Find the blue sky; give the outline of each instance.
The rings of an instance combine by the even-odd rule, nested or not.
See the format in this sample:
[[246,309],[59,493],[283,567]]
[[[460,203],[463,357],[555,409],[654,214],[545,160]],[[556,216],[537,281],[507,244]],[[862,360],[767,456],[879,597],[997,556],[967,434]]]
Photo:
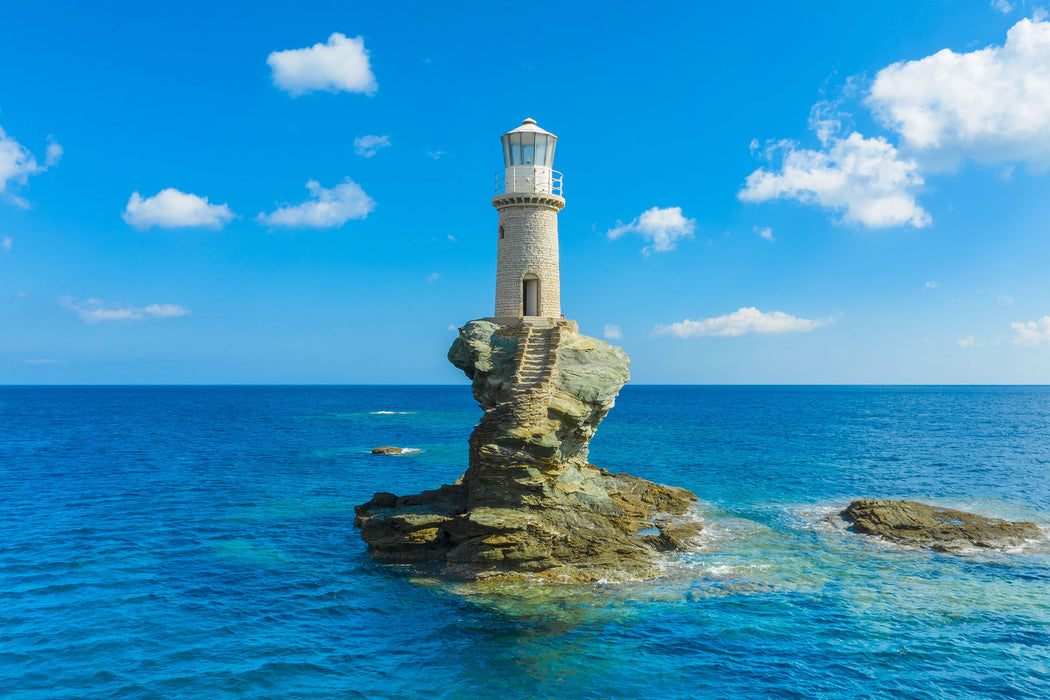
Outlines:
[[560,138],[555,167],[565,175],[566,207],[560,215],[563,311],[589,333],[625,347],[638,383],[1047,383],[1050,377],[1050,21],[1042,4],[995,2],[772,3],[625,3],[477,4],[253,3],[6,3],[0,44],[0,383],[459,383],[463,378],[444,358],[458,325],[492,313],[495,272],[494,173],[503,166],[498,137],[530,115]]

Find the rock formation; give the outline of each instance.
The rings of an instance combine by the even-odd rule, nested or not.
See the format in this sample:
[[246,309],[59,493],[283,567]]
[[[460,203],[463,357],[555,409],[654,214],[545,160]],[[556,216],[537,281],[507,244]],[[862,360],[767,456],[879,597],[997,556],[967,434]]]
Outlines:
[[854,532],[879,536],[887,540],[901,544],[931,548],[938,551],[956,552],[974,547],[987,548],[1000,548],[1020,546],[1027,541],[1042,536],[1042,531],[1032,522],[1012,522],[906,500],[884,500],[865,499],[854,501],[839,515],[851,524]]
[[667,487],[624,474],[612,474],[589,463],[587,446],[629,376],[629,361],[622,349],[579,333],[571,320],[503,325],[481,319],[465,325],[447,355],[473,382],[473,395],[486,411],[470,437],[469,468],[455,484],[409,497],[378,492],[372,500],[356,508],[358,525],[373,557],[384,562],[438,562],[446,571],[472,578],[527,575],[574,581],[647,577],[661,573],[657,552],[686,548],[688,539],[698,534],[701,526],[683,517],[696,496],[680,488]]

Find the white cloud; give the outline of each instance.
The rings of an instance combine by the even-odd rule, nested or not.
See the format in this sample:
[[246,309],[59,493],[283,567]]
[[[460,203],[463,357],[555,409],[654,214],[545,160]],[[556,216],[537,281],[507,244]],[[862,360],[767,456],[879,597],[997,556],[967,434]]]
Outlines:
[[89,324],[120,321],[127,322],[134,322],[152,319],[170,318],[189,315],[191,310],[184,306],[173,304],[151,304],[144,307],[134,307],[130,305],[118,302],[108,302],[104,300],[95,298],[80,301],[72,297],[63,297],[58,301],[62,306],[75,312],[82,321]]
[[960,54],[947,49],[919,60],[896,63],[881,70],[876,76],[866,101],[883,123],[901,134],[902,147],[922,158],[925,167],[955,167],[964,156],[983,163],[1026,162],[1039,171],[1050,166],[1050,23],[1022,19],[1008,31],[1005,44]]
[[901,159],[896,148],[881,137],[869,139],[854,131],[846,139],[830,136],[821,151],[804,149],[791,142],[782,142],[772,147],[772,152],[784,150],[780,171],[770,171],[760,168],[747,177],[744,189],[737,194],[745,202],[762,202],[772,199],[792,199],[842,213],[840,223],[857,224],[873,228],[903,225],[922,227],[930,224],[930,215],[915,202],[915,193],[924,183],[914,161]]
[[59,161],[63,149],[53,139],[49,139],[44,166],[39,165],[32,153],[14,139],[8,136],[4,130],[0,127],[0,194],[8,194],[10,199],[18,206],[28,207],[28,202],[21,198],[10,194],[9,185],[25,185],[29,176],[41,173]]
[[144,198],[136,191],[131,196],[122,217],[126,223],[139,230],[144,230],[153,226],[164,228],[193,227],[202,227],[219,229],[234,219],[235,215],[226,204],[218,205],[208,203],[208,198],[182,192],[173,188],[166,188],[153,197]]
[[618,221],[617,226],[607,232],[609,239],[617,239],[628,233],[640,235],[652,244],[643,248],[643,252],[647,255],[651,252],[664,252],[674,250],[679,240],[693,237],[696,229],[696,220],[684,218],[680,207],[670,207],[666,208],[652,207],[628,224]]
[[13,239],[8,236],[0,237],[0,246],[5,252],[9,252],[12,248],[13,243]]
[[48,137],[48,144],[45,157],[45,168],[51,167],[59,162],[64,152],[64,150],[61,145],[56,142],[52,137]]
[[370,95],[375,93],[377,86],[370,64],[369,53],[365,48],[363,36],[350,39],[340,33],[333,33],[325,44],[318,43],[309,48],[275,51],[268,56],[267,63],[273,70],[273,81],[276,86],[296,96],[315,90],[321,90],[334,93],[342,91],[362,93]]
[[1050,316],[1045,316],[1037,320],[1025,323],[1015,322],[1010,324],[1015,334],[1013,341],[1014,345],[1037,346],[1044,342],[1050,343]]
[[925,283],[925,287],[929,289],[933,289],[937,288],[940,284],[936,281],[932,280]]
[[435,282],[441,279],[441,274],[434,272],[428,275],[426,282],[431,283]]
[[962,348],[972,348],[976,346],[975,336],[969,335],[957,340],[957,344]]
[[435,151],[428,151],[427,154],[429,157],[435,160],[439,160],[440,159],[447,154],[445,151],[437,150]]
[[603,337],[606,339],[622,339],[622,333],[620,327],[614,324],[605,324],[603,331]]
[[457,333],[459,329],[456,325],[452,324],[449,324],[446,328],[447,331],[457,331]]
[[998,302],[1002,304],[1011,305],[1015,303],[1015,298],[1008,295],[1003,294],[998,296]]
[[41,365],[64,364],[65,361],[46,358],[34,358],[24,360],[24,364],[31,365]]
[[717,317],[692,321],[688,319],[668,325],[657,325],[652,332],[652,336],[673,336],[681,338],[708,336],[737,337],[752,334],[762,334],[810,331],[833,322],[834,318],[816,319],[806,319],[797,317],[778,311],[764,313],[753,307],[744,307],[733,313]]
[[344,182],[331,189],[324,188],[316,181],[311,180],[305,185],[310,193],[310,200],[299,204],[280,207],[270,214],[261,213],[255,218],[258,223],[273,227],[314,228],[327,228],[340,227],[350,219],[364,219],[375,207],[375,201],[366,194],[358,184],[347,178]]
[[1010,14],[1014,9],[1015,5],[1007,0],[991,0],[990,6],[994,9],[1004,14]]
[[753,230],[763,239],[772,242],[776,242],[774,237],[771,228],[768,227],[764,228],[760,228],[756,225]]
[[375,135],[366,135],[366,136],[355,138],[354,147],[355,145],[355,153],[360,156],[367,158],[371,158],[381,149],[391,145],[389,137],[385,135],[381,136]]

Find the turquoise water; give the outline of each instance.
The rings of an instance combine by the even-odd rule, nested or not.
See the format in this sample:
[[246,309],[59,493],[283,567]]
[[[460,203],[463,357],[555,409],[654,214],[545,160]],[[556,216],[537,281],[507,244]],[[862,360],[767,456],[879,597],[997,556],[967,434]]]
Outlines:
[[[906,497],[1050,526],[1050,389],[1023,387],[870,388],[628,387],[591,445],[595,464],[694,490],[706,528],[699,552],[667,559],[668,576],[655,582],[553,587],[533,585],[484,586],[444,581],[408,568],[386,568],[371,563],[352,525],[353,507],[379,490],[410,493],[456,479],[466,464],[466,439],[480,413],[466,387],[0,388],[0,695],[13,698],[640,697],[778,697],[1037,698],[1050,696],[1050,548],[1044,540],[1019,550],[960,557],[883,545],[823,521],[855,497]],[[419,453],[396,457],[372,456],[369,448],[386,444],[418,448]]]

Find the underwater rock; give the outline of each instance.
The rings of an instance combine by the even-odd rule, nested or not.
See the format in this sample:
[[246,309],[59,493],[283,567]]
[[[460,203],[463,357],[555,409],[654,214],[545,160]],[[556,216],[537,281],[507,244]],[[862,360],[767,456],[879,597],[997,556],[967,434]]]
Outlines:
[[613,474],[588,463],[589,443],[629,376],[629,359],[622,349],[578,333],[576,323],[567,320],[503,325],[481,319],[465,325],[449,351],[448,359],[473,381],[473,394],[486,412],[470,437],[469,468],[455,484],[412,496],[397,497],[384,492],[356,509],[356,522],[373,558],[387,562],[438,562],[448,572],[471,578],[534,576],[558,580],[587,581],[650,577],[662,573],[658,553],[686,548],[701,526],[684,516],[697,499],[692,493],[625,474]]
[[852,524],[852,530],[862,534],[878,536],[896,543],[931,548],[937,551],[959,552],[973,547],[986,548],[1003,548],[1023,545],[1026,541],[1043,536],[1040,528],[1032,522],[1013,522],[906,500],[885,500],[863,499],[854,501],[839,515]]

